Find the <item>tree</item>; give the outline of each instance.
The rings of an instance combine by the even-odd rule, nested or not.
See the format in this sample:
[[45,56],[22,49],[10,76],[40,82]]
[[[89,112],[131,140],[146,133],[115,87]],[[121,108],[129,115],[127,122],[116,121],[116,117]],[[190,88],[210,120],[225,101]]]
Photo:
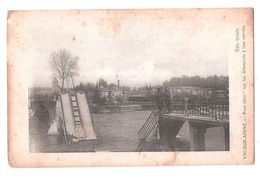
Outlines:
[[84,91],[84,86],[82,82],[79,82],[81,83],[77,86],[77,90],[82,91]]
[[93,92],[94,94],[95,90],[95,84],[93,83],[87,83],[84,88],[86,88],[84,89],[88,92]]
[[99,86],[103,86],[101,87],[106,88],[108,84],[107,83],[104,79],[101,78],[99,81]]
[[205,78],[206,77],[195,76],[187,77],[189,76],[176,77],[172,77],[168,82],[167,80],[163,82],[163,86],[165,87],[184,86],[188,86],[206,88],[211,88],[217,90],[222,89],[220,90],[224,90],[228,89],[229,84],[229,80],[228,76],[219,76],[215,75],[213,76],[209,76]]
[[93,103],[96,103],[98,105],[103,105],[105,103],[106,99],[101,97],[101,95],[99,90],[98,83],[95,88],[93,99]]
[[64,83],[68,76],[69,77],[73,77],[76,73],[77,75],[78,63],[78,57],[76,56],[72,56],[70,52],[65,49],[60,49],[60,50],[52,52],[50,56],[51,60],[50,64],[53,71],[55,75],[60,80],[61,84],[61,89],[63,92],[64,88]]

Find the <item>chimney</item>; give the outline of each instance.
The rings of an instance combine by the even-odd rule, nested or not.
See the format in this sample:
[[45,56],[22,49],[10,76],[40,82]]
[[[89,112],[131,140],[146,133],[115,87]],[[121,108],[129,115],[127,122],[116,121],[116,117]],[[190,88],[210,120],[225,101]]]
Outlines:
[[118,79],[118,87],[120,86],[119,83],[120,84]]

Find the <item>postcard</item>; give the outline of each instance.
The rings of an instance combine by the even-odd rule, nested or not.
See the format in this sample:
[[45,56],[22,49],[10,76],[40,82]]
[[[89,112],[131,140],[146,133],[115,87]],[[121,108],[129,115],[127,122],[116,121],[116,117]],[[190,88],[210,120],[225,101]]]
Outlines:
[[99,166],[145,166],[254,164],[254,27],[253,8],[193,9],[122,9],[92,10],[15,10],[8,13],[8,122],[8,152],[10,165],[14,167],[76,167]]

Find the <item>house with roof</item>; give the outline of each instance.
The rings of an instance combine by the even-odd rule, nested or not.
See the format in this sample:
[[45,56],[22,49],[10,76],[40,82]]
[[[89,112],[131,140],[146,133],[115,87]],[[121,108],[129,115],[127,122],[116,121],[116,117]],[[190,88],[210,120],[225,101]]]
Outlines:
[[123,89],[120,85],[119,81],[118,79],[118,83],[117,85],[113,84],[110,84],[105,87],[101,85],[99,86],[99,90],[101,98],[105,98],[107,102],[111,103],[115,103],[119,102],[123,100]]

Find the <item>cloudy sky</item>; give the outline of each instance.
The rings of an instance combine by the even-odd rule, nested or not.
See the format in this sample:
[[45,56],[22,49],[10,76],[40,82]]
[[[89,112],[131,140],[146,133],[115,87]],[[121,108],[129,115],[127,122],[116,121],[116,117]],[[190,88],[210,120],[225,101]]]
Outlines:
[[21,19],[17,21],[17,30],[24,41],[27,52],[26,58],[30,63],[29,69],[32,73],[32,77],[30,81],[31,85],[38,86],[50,86],[52,77],[49,61],[51,52],[61,49],[67,49],[71,54],[79,57],[79,75],[76,79],[77,82],[81,81],[86,82],[96,82],[99,78],[103,78],[109,82],[115,83],[119,79],[122,85],[126,85],[134,87],[149,84],[159,84],[172,77],[176,77],[184,75],[191,76],[195,75],[204,76],[215,75],[228,75],[228,55],[226,34],[228,27],[226,20],[225,13],[196,10],[154,11],[149,10],[125,11],[121,10],[115,11],[93,11],[36,11],[23,13]]

